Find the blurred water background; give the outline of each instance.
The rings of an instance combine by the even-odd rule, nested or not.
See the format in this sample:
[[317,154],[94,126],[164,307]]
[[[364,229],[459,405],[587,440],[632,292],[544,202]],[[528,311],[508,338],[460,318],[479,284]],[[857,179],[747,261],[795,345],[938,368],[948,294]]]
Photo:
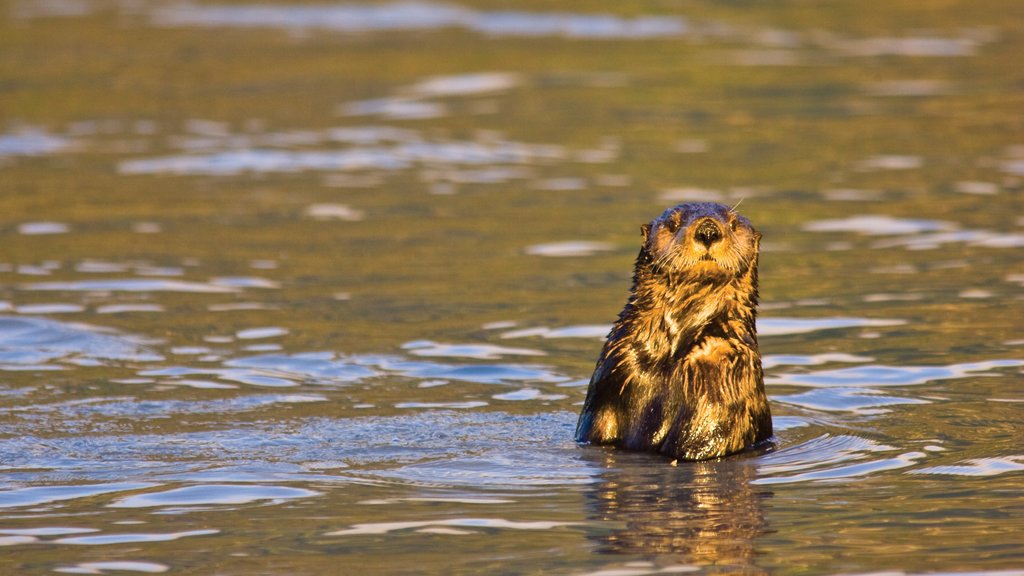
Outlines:
[[[0,8],[0,574],[395,574],[532,573],[626,575],[690,572],[761,574],[1024,574],[1024,112],[1024,4],[999,0],[713,2],[704,0],[309,3],[244,0],[7,0]],[[658,457],[579,447],[571,441],[575,419],[603,337],[625,300],[641,224],[675,203],[696,199],[737,204],[763,233],[760,338],[778,443],[772,452],[672,467]]]

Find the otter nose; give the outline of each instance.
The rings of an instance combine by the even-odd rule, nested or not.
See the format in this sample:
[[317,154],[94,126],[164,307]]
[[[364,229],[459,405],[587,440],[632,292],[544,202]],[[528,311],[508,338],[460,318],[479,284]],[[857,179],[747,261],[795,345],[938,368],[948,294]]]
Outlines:
[[699,224],[695,234],[695,239],[709,249],[715,243],[722,239],[722,231],[718,224],[713,220],[709,219],[705,219]]

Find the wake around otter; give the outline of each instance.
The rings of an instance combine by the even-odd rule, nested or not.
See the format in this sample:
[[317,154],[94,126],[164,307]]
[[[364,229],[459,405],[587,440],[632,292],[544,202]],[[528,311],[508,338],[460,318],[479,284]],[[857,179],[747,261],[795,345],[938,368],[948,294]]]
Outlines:
[[772,434],[771,416],[765,390],[755,328],[758,251],[761,236],[743,216],[717,203],[686,203],[666,210],[661,216],[642,227],[643,245],[636,260],[631,294],[601,351],[576,428],[576,440],[582,443],[607,444],[633,450],[657,452],[681,460],[703,460],[726,456],[766,441]]

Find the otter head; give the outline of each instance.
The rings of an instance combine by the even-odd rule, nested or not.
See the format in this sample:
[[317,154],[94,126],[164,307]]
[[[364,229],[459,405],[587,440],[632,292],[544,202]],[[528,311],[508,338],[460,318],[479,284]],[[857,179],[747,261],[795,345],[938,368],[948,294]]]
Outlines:
[[667,210],[660,216],[642,227],[644,242],[641,261],[653,273],[671,280],[680,279],[705,283],[725,283],[745,275],[756,264],[760,235],[745,218],[732,209],[717,203],[698,202],[681,204]]

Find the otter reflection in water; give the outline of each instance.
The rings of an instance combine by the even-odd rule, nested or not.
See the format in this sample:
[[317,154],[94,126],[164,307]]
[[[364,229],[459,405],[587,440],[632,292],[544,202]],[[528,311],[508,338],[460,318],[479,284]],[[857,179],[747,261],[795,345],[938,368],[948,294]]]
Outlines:
[[768,440],[773,431],[764,385],[755,329],[759,235],[748,220],[727,207],[713,203],[691,203],[675,206],[642,228],[643,244],[636,262],[631,293],[601,352],[576,429],[576,441],[661,453],[677,459],[702,460],[723,457]]
[[763,512],[765,501],[773,496],[771,492],[750,482],[756,477],[758,459],[740,458],[709,462],[699,462],[677,467],[650,465],[650,456],[606,450],[587,450],[584,459],[603,469],[600,481],[589,488],[586,497],[588,516],[596,520],[613,522],[618,528],[610,532],[596,532],[592,536],[600,552],[612,554],[647,555],[677,555],[679,562],[693,565],[727,567],[745,573],[763,573],[758,566],[757,541],[770,530]]

